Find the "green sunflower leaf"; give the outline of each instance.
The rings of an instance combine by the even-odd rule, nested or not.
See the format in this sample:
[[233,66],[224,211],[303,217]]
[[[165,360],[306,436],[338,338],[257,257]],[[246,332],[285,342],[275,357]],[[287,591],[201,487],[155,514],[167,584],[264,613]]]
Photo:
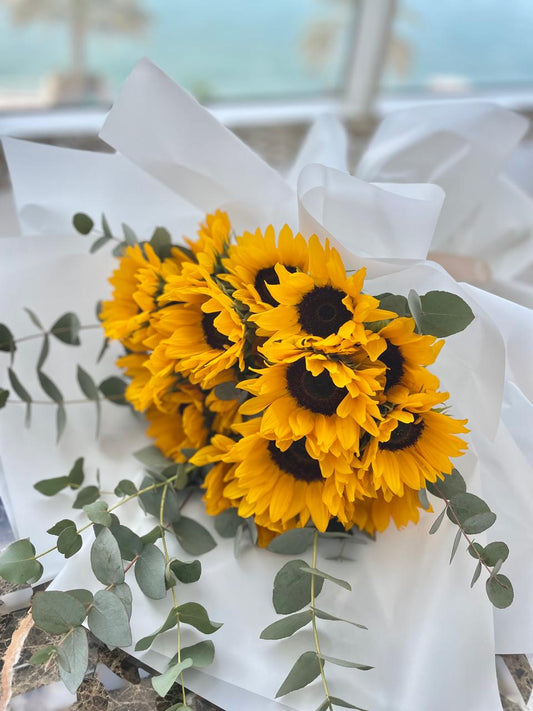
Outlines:
[[298,689],[305,687],[321,674],[321,668],[318,658],[315,652],[309,651],[302,654],[295,663],[283,683],[278,690],[275,698],[278,698]]
[[274,622],[265,628],[261,633],[260,638],[267,640],[276,640],[286,638],[292,636],[295,632],[309,624],[312,619],[312,613],[310,609],[299,613],[294,613]]

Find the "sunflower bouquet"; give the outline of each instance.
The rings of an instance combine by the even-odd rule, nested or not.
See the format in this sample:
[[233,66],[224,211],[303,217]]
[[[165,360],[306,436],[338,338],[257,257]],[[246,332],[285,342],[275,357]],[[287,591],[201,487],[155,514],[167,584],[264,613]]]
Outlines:
[[[86,207],[69,219],[79,234],[55,240],[40,264],[19,264],[28,293],[37,268],[53,290],[57,263],[72,273],[72,294],[89,293],[99,299],[96,325],[68,310],[47,329],[40,314],[25,309],[38,333],[18,339],[6,324],[0,325],[0,347],[10,359],[0,396],[0,406],[26,405],[27,422],[39,404],[32,391],[39,386],[56,409],[57,449],[47,460],[69,467],[52,478],[33,477],[32,506],[54,544],[44,543],[36,522],[26,521],[30,537],[17,540],[0,555],[0,576],[13,583],[37,583],[59,573],[47,590],[34,594],[31,613],[34,625],[58,636],[55,642],[33,655],[32,664],[57,662],[62,680],[74,693],[88,669],[87,628],[104,644],[126,648],[159,673],[152,686],[163,698],[178,681],[182,698],[172,709],[187,709],[185,686],[205,694],[229,711],[255,707],[332,710],[335,706],[389,711],[398,698],[398,709],[449,707],[456,670],[446,649],[480,656],[471,669],[469,711],[474,709],[492,659],[492,612],[477,582],[484,573],[486,595],[496,609],[508,608],[514,600],[513,584],[500,570],[510,554],[505,542],[484,540],[497,516],[482,498],[476,456],[491,472],[513,446],[500,438],[491,450],[484,438],[499,419],[497,368],[506,362],[491,322],[477,303],[483,297],[460,287],[438,267],[425,260],[424,244],[440,210],[443,193],[434,186],[377,187],[315,164],[303,169],[296,193],[236,143],[188,98],[173,93],[164,80],[162,95],[176,99],[191,125],[204,125],[206,143],[220,149],[204,152],[199,142],[195,181],[185,138],[174,176],[167,165],[159,177],[196,208],[181,216],[188,227],[155,228],[159,216],[146,221],[114,231],[118,208],[97,226]],[[70,405],[82,402],[63,395],[67,359],[52,349],[74,346],[103,328],[105,339],[95,368],[118,365],[124,377],[92,375],[85,360],[75,373],[84,401],[95,405],[99,441],[87,445],[88,418],[71,413]],[[3,443],[10,493],[20,509],[21,490],[13,480],[15,441],[32,457],[31,436],[7,418]],[[143,192],[171,221],[177,198],[132,172],[130,194]],[[127,175],[121,156],[85,157],[113,183]],[[161,131],[147,160],[141,140],[128,147],[135,161],[157,174]],[[125,115],[133,115],[127,102],[156,88],[162,76],[142,63],[148,82],[123,97]],[[24,374],[25,340],[41,340],[32,379]],[[243,179],[222,156],[230,144],[244,175],[254,173],[256,181]],[[460,641],[453,626],[472,623],[475,608],[476,633]],[[406,648],[432,649],[413,668]],[[124,140],[112,114],[106,130]],[[40,150],[6,143],[8,153]],[[94,235],[93,255],[87,257],[86,235]],[[216,203],[198,219],[198,205]],[[112,274],[107,246],[118,260]],[[226,170],[225,179],[215,180],[215,168]],[[26,220],[45,214],[25,209]],[[412,244],[402,236],[412,223]],[[438,683],[428,666],[439,664]],[[361,232],[357,250],[348,240]],[[212,691],[212,676],[225,691]],[[433,624],[447,640],[440,645]]]

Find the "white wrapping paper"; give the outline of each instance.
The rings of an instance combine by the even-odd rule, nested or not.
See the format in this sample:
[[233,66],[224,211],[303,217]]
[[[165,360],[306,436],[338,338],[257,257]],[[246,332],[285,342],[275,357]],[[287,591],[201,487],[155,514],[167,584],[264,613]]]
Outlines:
[[[438,372],[458,415],[469,416],[473,447],[459,464],[472,492],[483,492],[496,513],[502,504],[501,539],[512,541],[510,562],[518,603],[497,618],[498,651],[528,652],[533,642],[531,593],[533,582],[524,567],[532,538],[525,533],[532,511],[523,499],[532,479],[523,450],[524,434],[513,429],[512,417],[499,421],[504,385],[507,403],[529,405],[531,343],[519,344],[517,334],[532,325],[531,314],[456,284],[439,266],[424,261],[443,199],[442,189],[432,185],[371,185],[342,173],[342,134],[332,126],[341,143],[323,138],[318,126],[300,155],[300,180],[292,173],[292,188],[147,61],[143,61],[127,84],[101,135],[124,155],[115,162],[122,167],[133,161],[131,182],[140,178],[139,166],[150,175],[151,199],[140,207],[115,187],[110,208],[118,221],[155,226],[165,221],[155,209],[168,209],[176,192],[177,215],[189,218],[198,209],[226,208],[233,222],[250,228],[286,221],[308,233],[330,236],[342,251],[348,269],[367,265],[369,292],[445,289],[467,297],[478,317],[466,332],[450,337],[438,360]],[[481,584],[469,590],[474,561],[462,548],[449,568],[448,561],[454,533],[447,523],[432,538],[426,534],[434,517],[426,515],[419,526],[382,534],[376,543],[355,549],[355,563],[323,562],[329,572],[352,581],[353,593],[325,589],[319,605],[370,626],[367,633],[344,627],[323,626],[324,648],[333,654],[377,665],[367,674],[327,666],[333,692],[377,711],[447,710],[490,711],[501,708],[494,670],[493,612]],[[274,702],[272,697],[297,655],[311,644],[305,631],[279,644],[259,641],[259,631],[276,617],[271,604],[271,583],[284,558],[250,548],[236,561],[226,540],[217,547],[203,558],[202,580],[182,593],[205,604],[212,617],[226,623],[213,639],[222,651],[207,673],[194,672],[187,683],[229,711],[313,708],[318,704],[316,685]],[[1,421],[0,447],[18,535],[42,541],[41,531],[66,514],[61,499],[44,499],[27,485],[40,479],[65,474],[76,456],[84,453],[93,472],[99,462],[103,483],[136,474],[136,464],[126,453],[143,446],[142,427],[110,404],[103,423],[104,440],[92,442],[93,412],[80,409],[73,414],[63,441],[55,448],[53,422],[41,409],[29,434],[22,429],[22,412]],[[4,284],[12,302],[32,307],[48,321],[70,308],[90,319],[90,305],[106,294],[105,277],[113,267],[107,255],[87,256],[83,237],[6,239],[0,245]],[[45,190],[46,172],[38,147],[10,141],[8,153],[19,210],[31,205],[53,215],[50,225],[66,225],[73,211],[87,209],[75,182],[64,185],[61,202],[47,212],[52,196]],[[138,591],[133,627],[136,640],[158,628],[166,615],[167,605],[145,599]],[[86,550],[63,566],[55,584],[60,587],[82,586],[89,569]],[[174,653],[173,641],[162,637],[143,658],[160,670]],[[90,165],[101,159],[69,152],[67,158],[85,188]],[[50,372],[67,391],[74,378],[54,353]],[[486,106],[473,112],[486,122],[486,136],[493,137],[499,123]],[[495,149],[489,158],[497,171],[509,146]],[[336,170],[302,163],[316,161],[318,157],[330,156]],[[37,355],[20,351],[20,367],[30,369]],[[32,183],[25,180],[24,162],[38,161]],[[20,334],[18,316],[11,307],[3,317]],[[514,122],[511,144],[517,141],[523,124]],[[81,363],[91,372],[95,371],[85,350]],[[49,563],[48,574],[59,571],[59,559]],[[134,507],[127,515],[141,522],[142,514]],[[99,174],[105,199],[108,173]],[[202,516],[200,504],[193,503],[189,512]],[[475,154],[477,162],[484,160],[481,147]]]

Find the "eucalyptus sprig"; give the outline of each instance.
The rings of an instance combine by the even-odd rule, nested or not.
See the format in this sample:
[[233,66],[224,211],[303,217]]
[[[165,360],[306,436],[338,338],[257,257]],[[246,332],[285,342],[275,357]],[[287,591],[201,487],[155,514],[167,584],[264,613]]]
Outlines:
[[492,526],[496,520],[496,515],[480,497],[467,492],[466,482],[460,473],[456,469],[441,481],[427,485],[428,491],[445,502],[445,507],[431,526],[429,533],[434,534],[439,528],[445,515],[458,527],[451,552],[450,563],[452,562],[462,538],[467,542],[469,553],[478,561],[471,583],[471,588],[476,583],[483,569],[487,571],[486,590],[489,599],[496,608],[505,608],[511,605],[514,598],[513,586],[509,578],[499,572],[509,553],[509,547],[503,542],[493,542],[484,547],[472,539],[471,535],[482,533]]
[[[314,650],[306,651],[299,657],[276,693],[276,698],[305,687],[320,675],[325,697],[316,711],[333,711],[333,705],[365,711],[352,703],[331,695],[324,668],[326,662],[340,666],[365,671],[371,670],[371,666],[326,655],[321,648],[318,630],[317,619],[348,623],[360,629],[368,629],[363,625],[340,618],[316,607],[316,599],[322,590],[324,582],[327,581],[351,592],[351,585],[346,581],[332,576],[317,568],[317,560],[319,532],[308,528],[287,532],[306,531],[305,540],[310,535],[312,539],[312,561],[310,567],[303,559],[294,559],[286,563],[274,578],[273,603],[277,613],[286,616],[265,628],[260,635],[263,640],[278,640],[290,637],[296,632],[310,624],[312,628]],[[293,535],[293,543],[300,545],[307,545],[302,536],[298,542]],[[299,613],[305,606],[307,609]]]

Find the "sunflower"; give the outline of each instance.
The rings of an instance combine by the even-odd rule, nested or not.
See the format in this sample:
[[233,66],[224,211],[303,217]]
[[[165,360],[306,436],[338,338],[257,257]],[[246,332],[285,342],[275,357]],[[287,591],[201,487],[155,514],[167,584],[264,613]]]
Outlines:
[[363,324],[395,317],[395,313],[379,309],[379,301],[373,297],[361,293],[365,275],[365,268],[348,277],[338,252],[329,246],[329,241],[323,246],[314,234],[309,240],[309,273],[288,271],[283,265],[276,265],[275,270],[279,279],[279,284],[267,287],[279,306],[250,317],[258,326],[258,335],[268,337],[273,340],[308,337],[308,340],[316,344],[336,345],[346,340],[350,343],[366,344],[373,337]]
[[464,440],[456,435],[467,433],[466,420],[458,420],[433,408],[447,399],[448,393],[423,392],[411,393],[402,386],[393,386],[387,396],[393,407],[380,424],[378,436],[370,438],[361,456],[359,475],[364,477],[366,472],[370,474],[376,488],[399,496],[403,496],[405,485],[415,490],[425,487],[427,481],[434,482],[452,471],[453,466],[450,459],[462,455],[467,446]]
[[264,311],[278,304],[269,290],[270,285],[279,284],[278,274],[275,269],[276,265],[281,264],[291,273],[298,271],[306,272],[308,267],[308,244],[301,234],[294,234],[286,224],[281,230],[276,245],[276,236],[274,228],[270,225],[263,234],[258,228],[254,234],[246,232],[236,240],[237,244],[228,249],[228,258],[222,260],[224,267],[228,273],[220,277],[234,287],[233,298],[246,305],[252,313]]
[[405,486],[403,496],[390,496],[386,498],[381,490],[374,498],[366,498],[361,501],[354,502],[351,518],[351,523],[360,529],[372,535],[376,532],[383,532],[389,525],[392,519],[397,528],[403,528],[409,523],[418,523],[420,516],[420,511],[423,507],[419,499],[417,491]]
[[[154,379],[164,378],[172,373],[180,373],[205,389],[209,388],[220,374],[236,365],[242,370],[244,366],[243,352],[245,332],[244,325],[234,308],[231,298],[224,293],[205,271],[201,271],[201,281],[192,281],[185,274],[169,283],[162,300],[167,305],[157,315],[154,325],[157,334],[156,345],[147,364]],[[147,344],[152,345],[149,338]]]
[[427,370],[426,366],[433,364],[444,344],[444,340],[439,341],[433,336],[415,334],[415,321],[411,318],[402,317],[394,319],[384,327],[379,330],[379,336],[384,339],[386,346],[385,350],[379,355],[379,359],[386,367],[386,376],[385,391],[401,383],[412,390],[416,390],[422,387],[429,390],[437,390],[439,386],[438,378]]
[[310,519],[320,531],[325,531],[331,519],[336,516],[344,524],[349,523],[346,508],[348,502],[337,492],[335,476],[324,478],[319,461],[309,455],[303,438],[294,442],[284,450],[280,449],[275,442],[262,436],[259,431],[259,420],[255,418],[239,425],[236,429],[244,435],[222,458],[223,462],[235,464],[230,479],[223,490],[223,496],[238,505],[238,514],[245,519],[253,515],[256,524],[277,533],[306,525]]
[[232,449],[235,441],[229,437],[220,434],[212,437],[210,443],[198,451],[191,457],[190,462],[196,466],[201,467],[209,464],[213,465],[206,477],[202,486],[206,491],[203,499],[206,505],[206,511],[208,515],[216,516],[227,509],[236,505],[234,501],[224,496],[224,489],[228,482],[232,480],[235,463],[225,463],[222,458]]
[[286,449],[295,441],[307,437],[307,450],[317,459],[345,456],[349,459],[354,453],[359,454],[360,429],[377,436],[379,430],[376,421],[382,419],[375,394],[382,389],[384,378],[384,368],[381,363],[371,363],[364,353],[358,364],[354,358],[351,367],[343,362],[331,360],[322,354],[312,353],[295,349],[287,362],[275,363],[259,371],[260,377],[242,382],[240,387],[255,395],[241,406],[241,414],[254,415],[261,412],[260,429],[262,436],[274,440],[280,449]]
[[185,239],[198,263],[211,274],[220,268],[221,259],[227,252],[231,235],[231,226],[230,221],[226,213],[219,210],[212,214],[207,214],[205,222],[201,224],[198,233],[198,239],[194,240]]
[[126,247],[118,268],[109,280],[113,288],[113,299],[103,302],[100,317],[107,337],[121,341],[131,351],[145,351],[144,340],[151,331],[149,320],[151,314],[157,306],[158,298],[162,292],[164,285],[171,275],[178,274],[188,258],[179,248],[173,248],[170,257],[162,262],[149,243],[144,243]]
[[157,447],[162,451],[165,456],[178,462],[187,461],[182,449],[198,449],[205,445],[209,433],[205,423],[201,406],[197,403],[190,403],[179,408],[173,413],[163,412],[154,406],[147,408],[146,417],[149,423],[147,434],[154,439]]

